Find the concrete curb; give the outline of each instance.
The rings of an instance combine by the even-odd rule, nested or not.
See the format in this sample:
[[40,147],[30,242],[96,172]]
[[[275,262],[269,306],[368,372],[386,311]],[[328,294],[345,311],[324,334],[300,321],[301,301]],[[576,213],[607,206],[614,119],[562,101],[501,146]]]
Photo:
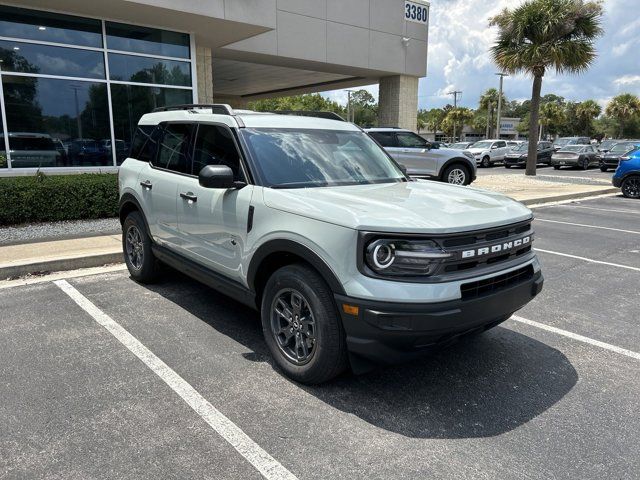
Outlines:
[[544,197],[521,200],[517,200],[521,203],[527,206],[531,205],[561,201],[568,200],[572,200],[584,198],[589,198],[595,196],[621,192],[619,188],[611,187],[597,191],[572,193],[554,196],[552,197]]
[[106,264],[123,263],[123,254],[121,250],[112,252],[78,257],[69,257],[11,265],[0,265],[0,280],[15,278],[30,274],[42,272],[52,272],[72,270],[102,266]]

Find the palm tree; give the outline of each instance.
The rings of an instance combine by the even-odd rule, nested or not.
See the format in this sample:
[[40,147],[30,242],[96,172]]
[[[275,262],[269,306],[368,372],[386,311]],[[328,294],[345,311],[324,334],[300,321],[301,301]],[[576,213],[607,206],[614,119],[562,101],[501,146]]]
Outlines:
[[614,118],[617,122],[619,127],[619,137],[623,139],[625,128],[629,121],[640,116],[640,100],[636,95],[625,93],[615,97],[607,104],[606,111],[607,116]]
[[593,122],[602,112],[602,108],[595,100],[586,100],[577,105],[576,112],[579,122],[583,130],[583,134],[590,136],[593,128]]
[[[513,10],[505,9],[490,20],[490,26],[498,26],[498,38],[491,50],[495,62],[502,71],[513,74],[524,72],[533,76],[529,134],[529,139],[536,139],[538,131],[540,98],[543,75],[551,69],[558,73],[579,73],[585,71],[592,63],[596,55],[594,43],[596,38],[602,34],[601,22],[602,8],[600,2],[577,0],[528,0]],[[536,141],[530,141],[529,146],[526,171],[527,175],[536,175]]]
[[566,117],[564,109],[561,104],[554,102],[541,104],[539,122],[547,133],[555,135],[562,124],[566,121]]
[[[486,137],[489,138],[492,130],[493,118],[493,109],[497,107],[499,94],[497,89],[493,88],[489,88],[482,94],[479,100],[479,109],[487,112],[487,122],[485,126],[486,128]],[[503,93],[502,99],[502,103],[506,105],[506,98]]]
[[445,116],[445,110],[438,108],[433,108],[427,112],[426,117],[426,128],[427,128],[434,133],[434,139],[437,132],[441,127],[442,122]]

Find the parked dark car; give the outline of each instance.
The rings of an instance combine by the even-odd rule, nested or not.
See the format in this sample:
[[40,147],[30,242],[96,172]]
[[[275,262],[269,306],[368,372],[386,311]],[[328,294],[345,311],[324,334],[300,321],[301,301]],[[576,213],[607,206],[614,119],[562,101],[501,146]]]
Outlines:
[[596,149],[591,145],[569,145],[559,150],[552,155],[551,163],[556,170],[563,166],[568,166],[581,168],[587,170],[589,167],[598,165],[599,159],[598,161]]
[[610,150],[606,153],[602,153],[598,154],[600,170],[605,173],[608,169],[616,169],[620,163],[620,158],[635,148],[640,141],[636,140],[630,140],[628,141],[620,141],[610,148]]
[[605,152],[603,153],[609,152],[612,147],[623,140],[617,139],[605,139],[607,140],[603,140],[597,147],[598,152]]
[[[510,168],[513,166],[525,166],[528,154],[528,143],[522,143],[512,148],[510,152],[506,154],[504,162],[505,168]],[[550,165],[552,155],[555,151],[552,143],[547,141],[539,141],[537,147],[537,164],[543,164]]]
[[105,166],[112,165],[111,152],[104,147],[101,143],[96,140],[88,139],[76,139],[69,144],[68,151],[68,156],[71,164],[75,166],[77,165],[86,166]]

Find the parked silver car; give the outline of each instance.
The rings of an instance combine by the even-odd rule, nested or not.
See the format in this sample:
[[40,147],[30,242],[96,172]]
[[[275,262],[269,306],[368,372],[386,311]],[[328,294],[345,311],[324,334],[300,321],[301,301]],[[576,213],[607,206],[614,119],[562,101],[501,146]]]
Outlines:
[[419,177],[426,177],[454,184],[467,185],[475,180],[477,169],[472,155],[464,151],[447,148],[439,148],[413,132],[396,128],[372,128],[365,131],[382,146],[397,162],[405,167],[409,175]]

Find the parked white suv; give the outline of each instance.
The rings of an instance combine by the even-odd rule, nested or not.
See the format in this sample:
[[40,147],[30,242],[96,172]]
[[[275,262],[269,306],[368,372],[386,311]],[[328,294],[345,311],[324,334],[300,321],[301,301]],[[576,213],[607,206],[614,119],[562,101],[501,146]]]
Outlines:
[[474,158],[469,152],[465,152],[458,149],[442,148],[428,141],[411,131],[395,128],[372,128],[364,130],[374,139],[401,165],[405,168],[408,175],[418,177],[424,177],[438,180],[453,184],[468,185],[476,179],[477,167]]
[[495,163],[504,162],[505,156],[510,150],[510,148],[505,140],[493,140],[489,139],[476,142],[469,147],[468,147],[466,151],[471,153],[479,166],[485,167],[489,167]]
[[354,372],[364,372],[377,363],[395,363],[424,353],[466,334],[480,332],[499,324],[537,295],[544,281],[532,246],[531,210],[504,196],[471,188],[426,181],[411,181],[381,147],[355,125],[335,120],[233,111],[228,105],[174,107],[142,116],[129,156],[119,170],[120,214],[125,262],[134,280],[152,283],[158,276],[160,263],[165,263],[260,311],[265,339],[277,365],[293,379],[307,383],[325,382],[350,366]]

